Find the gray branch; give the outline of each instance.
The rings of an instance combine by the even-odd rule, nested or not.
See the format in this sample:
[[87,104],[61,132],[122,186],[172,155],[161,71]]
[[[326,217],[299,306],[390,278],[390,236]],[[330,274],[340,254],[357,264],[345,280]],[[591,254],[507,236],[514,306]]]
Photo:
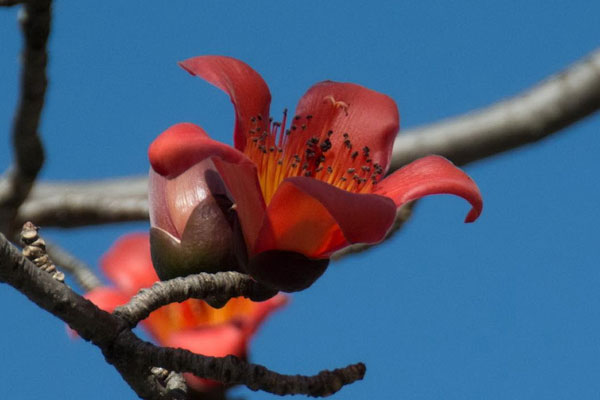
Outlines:
[[[36,1],[25,1],[20,18],[24,39],[24,48],[22,52],[23,67],[21,72],[20,97],[15,115],[12,133],[12,139],[14,151],[14,164],[0,184],[0,231],[7,233],[12,231],[18,224],[14,225],[18,209],[27,197],[44,161],[44,153],[42,143],[38,133],[39,123],[44,102],[47,85],[46,69],[48,56],[47,51],[47,43],[50,31],[51,15],[51,0],[38,0]],[[6,4],[12,5],[13,1]]]
[[254,390],[262,390],[277,394],[303,394],[313,396],[329,396],[345,385],[363,378],[365,371],[365,364],[357,364],[332,371],[324,371],[315,376],[281,375],[258,365],[248,363],[232,356],[221,358],[203,356],[180,349],[162,348],[140,340],[130,329],[127,321],[115,314],[110,314],[101,310],[92,303],[74,292],[67,286],[57,281],[21,255],[18,249],[9,242],[4,235],[0,234],[0,282],[8,284],[18,290],[43,309],[63,320],[83,338],[90,341],[101,349],[107,361],[117,369],[125,380],[140,397],[150,399],[164,399],[171,389],[163,387],[151,371],[152,367],[161,367],[173,372],[189,372],[201,377],[215,380],[228,384],[243,384]]
[[51,259],[61,268],[63,272],[68,273],[83,290],[87,292],[102,285],[102,283],[89,266],[56,244],[46,242],[46,250]]
[[46,227],[74,227],[107,223],[139,221],[148,220],[147,186],[147,179],[143,177],[131,177],[125,178],[91,182],[47,183],[36,183],[28,199],[19,210],[16,221],[21,224],[29,220],[34,221],[38,225]]
[[236,272],[220,272],[214,274],[202,273],[155,283],[151,288],[143,289],[126,304],[117,308],[113,313],[127,321],[131,328],[135,327],[138,322],[148,317],[150,313],[165,305],[176,302],[181,302],[191,298],[199,299],[208,301],[212,306],[221,307],[225,305],[230,298],[242,296],[255,301],[264,301],[274,296],[277,292],[258,283],[247,275]]
[[486,108],[401,133],[395,140],[391,170],[396,169],[416,159],[431,154],[442,155],[460,166],[499,153],[540,140],[580,120],[597,111],[600,107],[600,49],[593,52],[567,69],[512,98],[500,102]]

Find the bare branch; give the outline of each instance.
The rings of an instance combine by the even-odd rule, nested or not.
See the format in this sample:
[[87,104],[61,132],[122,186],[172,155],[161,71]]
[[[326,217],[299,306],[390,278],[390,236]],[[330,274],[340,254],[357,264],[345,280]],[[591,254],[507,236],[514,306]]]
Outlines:
[[147,187],[147,181],[145,177],[133,178],[135,177],[93,182],[51,183],[39,183],[35,185],[28,199],[19,210],[17,221],[22,223],[28,220],[34,221],[41,226],[73,227],[117,222],[140,221],[148,219]]
[[151,374],[157,377],[157,378],[164,388],[165,394],[170,398],[177,400],[183,400],[187,399],[187,394],[188,390],[186,382],[184,377],[180,373],[170,372],[163,368],[158,367],[151,368]]
[[113,313],[126,320],[131,328],[135,327],[138,322],[148,317],[150,313],[163,306],[171,303],[184,301],[190,298],[206,300],[214,307],[223,307],[230,298],[242,296],[255,301],[264,301],[274,296],[277,292],[258,283],[247,275],[236,272],[220,272],[214,274],[202,273],[155,283],[151,288],[143,289],[126,304],[117,308]]
[[181,349],[161,348],[141,340],[127,327],[128,322],[116,315],[107,313],[97,308],[94,304],[73,292],[69,287],[55,280],[48,274],[40,270],[30,261],[23,257],[4,235],[0,234],[0,282],[9,284],[27,296],[30,300],[67,323],[85,339],[90,341],[101,349],[107,361],[113,365],[140,397],[150,399],[165,399],[165,389],[151,372],[152,367],[160,367],[177,372],[189,372],[201,377],[215,380],[228,384],[243,384],[254,390],[262,390],[277,394],[304,394],[314,396],[325,396],[335,393],[343,386],[363,378],[366,368],[362,363],[331,371],[323,371],[315,376],[281,375],[258,365],[247,363],[233,356],[218,358],[199,355]]
[[47,42],[50,31],[51,13],[51,0],[25,1],[20,19],[25,41],[24,48],[22,54],[23,68],[21,74],[20,98],[15,116],[12,137],[15,155],[15,162],[6,179],[0,187],[0,231],[10,233],[16,225],[13,225],[19,207],[27,197],[44,161],[44,153],[41,141],[38,135],[39,122],[44,103],[47,84],[46,68],[47,62]]
[[249,364],[234,356],[219,358],[201,356],[183,349],[160,348],[138,338],[132,332],[127,330],[115,343],[112,352],[126,354],[128,358],[135,359],[148,355],[152,364],[172,371],[189,372],[195,375],[222,382],[229,385],[242,384],[255,391],[260,390],[279,395],[303,394],[315,397],[323,397],[331,395],[340,390],[343,386],[362,379],[366,371],[365,364],[359,363],[331,371],[325,370],[314,376],[282,375],[255,364]]
[[459,165],[465,164],[539,140],[560,130],[576,122],[597,111],[600,107],[600,49],[595,51],[565,70],[530,89],[514,97],[477,111],[407,131],[397,136],[392,157],[392,171],[418,158],[431,154],[442,155]]

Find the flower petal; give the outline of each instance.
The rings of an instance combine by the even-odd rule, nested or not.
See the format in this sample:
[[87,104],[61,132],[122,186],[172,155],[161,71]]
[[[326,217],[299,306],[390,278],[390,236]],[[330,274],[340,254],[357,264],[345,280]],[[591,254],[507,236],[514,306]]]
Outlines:
[[169,207],[166,196],[166,191],[168,179],[157,173],[150,167],[148,186],[148,193],[150,225],[166,232],[178,240],[179,236],[178,232],[171,218]]
[[156,138],[149,147],[149,159],[154,171],[163,176],[169,178],[174,178],[201,161],[214,156],[221,158],[229,162],[238,163],[246,160],[250,162],[242,153],[227,145],[211,139],[201,127],[190,123],[179,123],[169,128]]
[[[366,145],[369,149],[369,157],[373,164],[378,163],[386,172],[389,165],[394,138],[399,128],[399,116],[397,107],[393,99],[385,95],[356,84],[325,81],[316,84],[309,89],[300,100],[296,109],[295,115],[305,119],[307,115],[311,115],[301,141],[305,142],[308,137],[314,136],[322,138],[330,130],[334,132],[331,137],[332,147],[329,154],[333,154],[337,157],[347,151],[344,143],[346,139],[342,134],[347,133],[353,150],[361,153]],[[290,137],[299,134],[301,130],[294,130]]]
[[215,157],[212,159],[216,168],[223,179],[231,197],[240,222],[246,245],[249,251],[256,240],[259,231],[263,221],[265,212],[265,205],[257,175],[256,166],[251,161],[238,163],[232,163]]
[[116,286],[124,296],[129,297],[137,293],[140,289],[152,286],[159,279],[153,268],[150,253],[149,237],[147,233],[136,233],[126,235],[120,238],[101,259],[101,268],[104,273]]
[[242,324],[243,331],[248,337],[254,334],[260,325],[271,313],[284,306],[288,303],[289,297],[283,294],[279,294],[263,302],[254,302],[252,312]]
[[267,217],[254,249],[254,253],[274,249],[298,252],[312,258],[327,258],[330,254],[349,243],[375,243],[382,240],[395,219],[396,207],[390,199],[372,194],[358,194],[345,191],[312,178],[302,177],[294,177],[285,179],[277,190],[267,209]]
[[[169,347],[186,349],[195,353],[215,357],[224,357],[228,355],[232,355],[243,358],[246,357],[248,338],[241,328],[232,324],[225,324],[223,325],[185,330],[173,334],[165,344]],[[222,385],[218,382],[197,377],[191,374],[186,373],[184,375],[189,386],[195,390],[201,392]]]
[[101,309],[107,312],[112,313],[116,307],[126,304],[129,300],[129,297],[126,296],[118,290],[113,288],[107,287],[98,287],[86,293],[84,297],[89,300]]
[[459,196],[470,202],[472,207],[464,222],[472,222],[478,218],[483,208],[481,193],[475,182],[466,174],[445,158],[438,156],[427,156],[413,162],[396,171],[378,183],[374,193],[391,198],[398,207],[410,201],[432,194],[451,194]]
[[249,66],[243,62],[234,58],[222,56],[201,56],[188,59],[178,64],[191,74],[199,77],[218,87],[229,95],[235,109],[236,117],[234,136],[234,144],[238,150],[243,151],[246,144],[246,135],[251,128],[250,119],[259,115],[262,117],[261,126],[261,131],[268,127],[269,109],[271,98],[268,86],[259,74]]

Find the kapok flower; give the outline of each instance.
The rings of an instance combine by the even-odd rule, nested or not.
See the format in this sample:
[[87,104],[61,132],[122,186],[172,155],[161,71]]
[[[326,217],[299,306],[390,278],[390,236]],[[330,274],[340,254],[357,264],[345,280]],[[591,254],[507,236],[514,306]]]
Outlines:
[[[272,312],[285,304],[286,298],[282,295],[278,295],[268,300],[260,303],[241,298],[233,298],[223,307],[219,309],[213,308],[203,301],[192,299],[179,303],[173,303],[152,312],[148,318],[141,322],[142,326],[159,345],[183,348],[199,354],[218,357],[233,355],[244,358],[247,356],[248,343],[262,321]],[[131,297],[143,288],[149,287],[158,280],[151,261],[149,239],[148,234],[130,234],[119,239],[101,260],[101,267],[106,276],[114,283],[115,287],[98,287],[84,296],[106,311],[111,312],[117,307],[128,302]],[[189,385],[196,390],[203,391],[213,388],[218,384],[213,381],[198,378],[186,373],[186,379]]]
[[[394,221],[397,208],[408,202],[427,195],[448,193],[463,197],[473,205],[464,222],[473,222],[482,211],[482,200],[478,187],[466,174],[442,157],[430,156],[419,159],[386,177],[394,139],[399,127],[399,116],[395,102],[388,96],[355,84],[328,81],[317,83],[304,94],[291,117],[284,111],[281,122],[269,118],[270,92],[262,77],[246,64],[233,58],[218,56],[200,56],[183,61],[180,65],[191,74],[202,78],[228,93],[235,109],[234,148],[210,139],[203,129],[190,123],[177,124],[164,131],[150,146],[150,211],[152,227],[175,236],[185,234],[198,199],[205,196],[207,182],[212,181],[214,187],[224,187],[236,213],[244,240],[242,263],[253,277],[280,290],[291,291],[308,287],[324,270],[332,253],[353,243],[376,243],[382,240]],[[154,259],[161,259],[161,249],[153,246]],[[184,186],[181,190],[177,182],[192,176]]]

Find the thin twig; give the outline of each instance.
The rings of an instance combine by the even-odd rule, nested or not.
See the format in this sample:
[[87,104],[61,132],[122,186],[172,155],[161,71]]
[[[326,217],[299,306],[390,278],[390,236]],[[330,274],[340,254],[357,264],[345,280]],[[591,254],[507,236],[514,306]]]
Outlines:
[[304,394],[312,396],[326,396],[332,394],[345,385],[363,378],[365,371],[365,365],[360,363],[332,371],[324,371],[314,376],[280,375],[261,366],[247,363],[233,356],[218,358],[199,355],[181,349],[161,348],[141,340],[129,329],[128,322],[114,314],[110,314],[101,310],[92,303],[74,292],[67,286],[55,280],[21,255],[18,249],[9,242],[4,235],[0,234],[0,282],[7,283],[25,295],[36,304],[65,322],[83,338],[90,341],[101,349],[107,361],[114,366],[137,394],[141,397],[149,399],[164,399],[165,393],[155,376],[150,372],[152,367],[160,367],[177,372],[189,372],[201,377],[215,380],[228,384],[243,384],[254,390],[262,390],[277,394]]
[[114,313],[128,322],[129,326],[133,328],[140,321],[148,317],[150,313],[165,305],[176,302],[181,302],[190,298],[205,300],[214,307],[222,307],[230,298],[242,296],[255,301],[264,301],[274,296],[277,292],[258,283],[247,275],[236,272],[221,272],[213,274],[202,273],[155,283],[152,287],[140,290],[128,303],[117,308]]
[[82,289],[87,292],[102,285],[102,283],[90,267],[84,262],[74,256],[59,246],[53,243],[47,242],[46,247],[47,252],[50,257],[65,273],[69,274]]
[[396,137],[392,159],[392,171],[418,158],[431,154],[443,155],[458,165],[463,165],[502,152],[540,140],[584,118],[600,109],[600,48],[565,70],[514,97],[483,109],[404,132]]
[[12,138],[14,149],[14,165],[8,172],[4,185],[0,185],[0,231],[7,233],[13,232],[15,219],[18,209],[27,197],[44,161],[44,153],[42,143],[38,134],[39,121],[44,103],[47,84],[46,68],[47,64],[47,42],[50,31],[51,13],[51,0],[25,1],[20,19],[24,37],[24,48],[22,54],[23,67],[21,73],[20,97],[18,106],[15,114]]

